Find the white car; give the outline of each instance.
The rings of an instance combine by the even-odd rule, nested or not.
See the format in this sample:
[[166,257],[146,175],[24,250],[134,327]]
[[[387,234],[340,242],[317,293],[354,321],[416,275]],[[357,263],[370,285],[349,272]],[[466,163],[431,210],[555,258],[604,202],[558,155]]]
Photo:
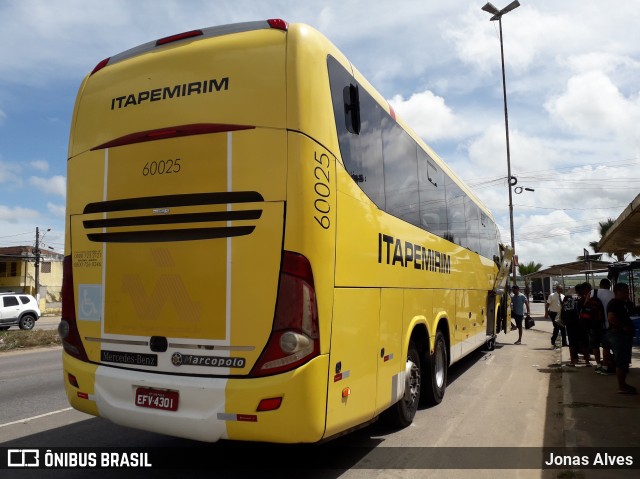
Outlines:
[[8,330],[12,326],[18,326],[23,330],[32,330],[36,321],[40,318],[41,314],[37,301],[33,296],[27,294],[17,293],[0,293],[0,331]]

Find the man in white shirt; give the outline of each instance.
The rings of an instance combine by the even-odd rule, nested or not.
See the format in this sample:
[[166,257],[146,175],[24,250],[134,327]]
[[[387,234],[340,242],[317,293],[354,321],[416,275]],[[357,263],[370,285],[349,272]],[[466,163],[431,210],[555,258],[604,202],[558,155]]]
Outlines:
[[558,316],[562,309],[562,302],[564,299],[563,288],[557,284],[555,293],[550,294],[545,305],[545,318],[551,318],[554,327],[551,339],[551,343],[553,347],[560,332],[562,339],[562,346],[564,347],[568,346],[565,326],[557,323],[555,318],[560,319]]

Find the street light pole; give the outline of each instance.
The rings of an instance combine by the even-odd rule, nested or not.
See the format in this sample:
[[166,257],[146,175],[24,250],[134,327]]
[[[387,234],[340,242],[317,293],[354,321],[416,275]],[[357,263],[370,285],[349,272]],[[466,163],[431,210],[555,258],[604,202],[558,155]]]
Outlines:
[[[39,233],[39,229],[40,228],[36,227],[36,234],[34,255],[35,257],[35,297],[38,302],[39,300],[39,282],[40,262],[41,256],[40,249],[40,245],[41,239]],[[45,233],[51,231],[48,228]]]
[[503,39],[501,19],[503,15],[520,6],[519,0],[515,0],[503,9],[499,10],[489,2],[482,7],[482,10],[492,14],[491,21],[498,20],[499,26],[500,47],[501,55],[503,94],[505,123],[507,162],[508,175],[509,201],[510,231],[512,248],[513,249],[512,276],[513,284],[516,284],[515,247],[515,240],[513,212],[512,189],[514,185],[512,181],[510,155],[508,116],[505,69]]

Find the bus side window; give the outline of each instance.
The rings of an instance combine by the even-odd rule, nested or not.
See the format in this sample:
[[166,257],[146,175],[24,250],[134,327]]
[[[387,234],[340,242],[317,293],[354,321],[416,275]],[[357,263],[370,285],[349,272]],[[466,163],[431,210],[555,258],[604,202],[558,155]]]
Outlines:
[[418,148],[418,168],[421,227],[426,230],[443,238],[447,238],[447,213],[443,173],[430,161],[429,155],[420,148]]
[[447,206],[447,213],[448,233],[449,237],[447,239],[463,247],[468,248],[467,233],[467,223],[465,213],[465,195],[461,188],[452,180],[447,175],[445,178],[445,190]]
[[382,122],[382,141],[384,172],[385,204],[388,213],[414,225],[420,226],[418,181],[418,171],[416,151],[416,142],[388,115],[383,115]]

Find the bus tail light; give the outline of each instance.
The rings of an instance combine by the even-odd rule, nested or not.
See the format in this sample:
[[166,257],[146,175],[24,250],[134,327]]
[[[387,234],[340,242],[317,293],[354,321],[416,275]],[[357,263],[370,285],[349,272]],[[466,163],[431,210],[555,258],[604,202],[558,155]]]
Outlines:
[[63,263],[62,306],[61,322],[58,327],[58,332],[62,340],[63,347],[66,352],[72,356],[82,361],[89,361],[81,339],[77,326],[75,308],[75,299],[73,281],[73,268],[71,256],[65,256]]
[[266,21],[268,22],[268,23],[271,28],[286,31],[288,30],[288,24],[285,20],[279,19],[270,19]]
[[262,412],[276,410],[280,407],[283,397],[273,397],[275,398],[262,399],[259,404],[256,410],[258,412]]
[[107,66],[110,60],[110,57],[108,57],[99,62],[94,68],[90,74],[90,76],[96,73],[100,70]]
[[261,356],[251,372],[251,376],[261,376],[275,374],[291,370],[307,362],[318,355],[320,350],[319,341],[318,315],[313,276],[311,266],[307,258],[299,254],[285,251],[284,254],[274,321],[271,336]]
[[128,145],[145,142],[187,136],[235,131],[254,129],[256,126],[244,125],[218,124],[208,124],[191,124],[175,126],[152,130],[143,131],[130,134],[111,140],[106,143],[93,147],[91,151],[102,149]]
[[155,42],[156,46],[161,46],[170,43],[190,38],[198,36],[202,36],[203,34],[202,30],[194,30],[190,31],[177,34],[173,35],[159,39]]

